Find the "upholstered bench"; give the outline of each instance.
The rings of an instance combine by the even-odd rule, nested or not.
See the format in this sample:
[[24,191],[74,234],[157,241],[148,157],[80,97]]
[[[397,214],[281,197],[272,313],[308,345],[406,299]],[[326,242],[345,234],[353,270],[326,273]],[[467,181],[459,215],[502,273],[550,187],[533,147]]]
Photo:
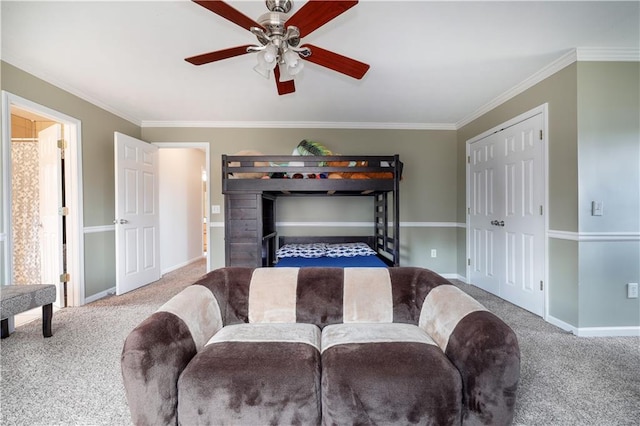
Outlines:
[[9,337],[9,331],[8,318],[23,312],[42,306],[43,318],[43,337],[52,337],[52,330],[51,325],[53,310],[52,304],[56,299],[56,286],[51,284],[37,284],[35,285],[9,285],[0,287],[0,298],[1,338]]

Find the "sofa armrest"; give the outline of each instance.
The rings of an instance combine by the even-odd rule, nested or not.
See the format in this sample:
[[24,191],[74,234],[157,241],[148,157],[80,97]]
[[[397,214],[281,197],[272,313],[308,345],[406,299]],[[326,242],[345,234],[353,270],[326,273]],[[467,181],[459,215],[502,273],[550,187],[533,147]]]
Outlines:
[[193,357],[223,325],[218,303],[209,289],[199,285],[191,285],[171,299],[157,311],[135,328],[126,338],[121,357],[121,367],[126,396],[134,424],[139,425],[177,425],[177,384],[179,376]]
[[480,424],[503,425],[512,424],[516,395],[520,372],[520,351],[516,335],[510,327],[499,318],[490,312],[474,299],[453,285],[443,285],[435,288],[427,295],[421,312],[420,325],[438,344],[461,374],[463,386],[463,424]]

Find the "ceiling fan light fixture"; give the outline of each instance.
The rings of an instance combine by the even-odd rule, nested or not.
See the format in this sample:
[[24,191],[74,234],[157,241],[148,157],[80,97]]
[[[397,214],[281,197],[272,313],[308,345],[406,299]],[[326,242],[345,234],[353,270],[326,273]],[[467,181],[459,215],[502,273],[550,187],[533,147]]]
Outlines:
[[267,79],[269,79],[270,71],[274,69],[278,62],[278,52],[275,46],[269,44],[259,51],[257,55],[257,64],[254,68],[254,70]]
[[283,55],[283,59],[286,65],[287,73],[293,76],[297,75],[304,68],[304,64],[301,60],[298,54],[294,51],[289,49],[285,51]]
[[280,63],[279,64],[279,72],[280,70],[279,82],[285,82],[294,80],[294,75],[290,74],[290,73],[286,64],[286,63],[282,62]]
[[269,79],[270,75],[270,69],[265,69],[260,66],[260,63],[253,68],[254,70],[255,71],[266,79]]

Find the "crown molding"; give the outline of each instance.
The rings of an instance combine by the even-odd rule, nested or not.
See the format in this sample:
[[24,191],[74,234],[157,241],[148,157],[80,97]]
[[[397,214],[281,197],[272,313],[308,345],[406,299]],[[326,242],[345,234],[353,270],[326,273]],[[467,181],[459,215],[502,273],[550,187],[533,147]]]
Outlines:
[[115,109],[99,100],[92,97],[79,89],[61,81],[49,74],[45,71],[37,69],[23,61],[18,60],[9,50],[5,49],[2,52],[2,61],[3,61],[24,71],[43,81],[69,93],[89,103],[136,125],[140,127],[141,120]]
[[187,127],[194,128],[276,128],[280,129],[289,128],[296,128],[315,129],[319,128],[332,129],[357,129],[398,130],[456,130],[456,125],[453,123],[403,123],[361,122],[306,122],[250,121],[153,121],[145,120],[141,122],[141,128],[183,128]]
[[456,123],[456,130],[466,125],[540,82],[575,62],[580,61],[599,61],[603,62],[607,61],[636,62],[640,61],[640,49],[614,48],[590,48],[586,47],[582,48],[573,49],[563,55],[506,92],[484,105],[468,116]]
[[540,70],[505,92],[484,105],[463,119],[456,123],[456,129],[459,129],[494,109],[500,105],[520,94],[542,81],[573,63],[577,60],[576,50],[572,49]]
[[610,48],[591,48],[587,47],[585,48],[580,48],[576,49],[577,57],[577,61],[603,61],[636,62],[640,61],[640,49]]

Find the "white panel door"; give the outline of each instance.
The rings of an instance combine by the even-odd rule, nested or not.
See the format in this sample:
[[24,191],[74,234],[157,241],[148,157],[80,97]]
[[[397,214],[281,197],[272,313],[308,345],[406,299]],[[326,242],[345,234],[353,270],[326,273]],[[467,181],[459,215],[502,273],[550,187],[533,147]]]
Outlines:
[[471,145],[470,171],[471,183],[470,227],[471,269],[470,282],[538,315],[542,315],[544,310],[544,292],[542,286],[544,274],[544,145],[541,136],[543,115],[539,114],[487,137]]
[[538,115],[510,127],[499,133],[504,154],[503,174],[504,178],[504,211],[505,277],[500,290],[501,297],[538,315],[542,315],[544,306],[544,294],[541,284],[544,278],[544,166],[543,162],[544,158],[543,141],[541,140],[542,116]]
[[120,133],[115,132],[115,192],[116,260],[116,294],[120,295],[159,279],[161,275],[160,271],[158,193],[158,148],[150,144]]
[[58,147],[58,142],[61,138],[62,128],[61,124],[55,124],[38,133],[39,155],[39,209],[40,221],[39,225],[41,278],[41,284],[55,284],[57,288],[57,294],[55,303],[56,307],[64,307],[64,284],[60,282],[60,276],[64,271],[62,248],[62,217],[59,210],[62,206],[61,151]]
[[471,146],[471,171],[471,223],[470,230],[472,238],[471,243],[471,254],[472,282],[481,288],[495,294],[499,294],[503,258],[500,254],[503,250],[500,234],[501,229],[493,225],[496,221],[502,217],[501,208],[503,201],[501,197],[503,193],[500,189],[502,185],[500,171],[498,138],[495,134]]

